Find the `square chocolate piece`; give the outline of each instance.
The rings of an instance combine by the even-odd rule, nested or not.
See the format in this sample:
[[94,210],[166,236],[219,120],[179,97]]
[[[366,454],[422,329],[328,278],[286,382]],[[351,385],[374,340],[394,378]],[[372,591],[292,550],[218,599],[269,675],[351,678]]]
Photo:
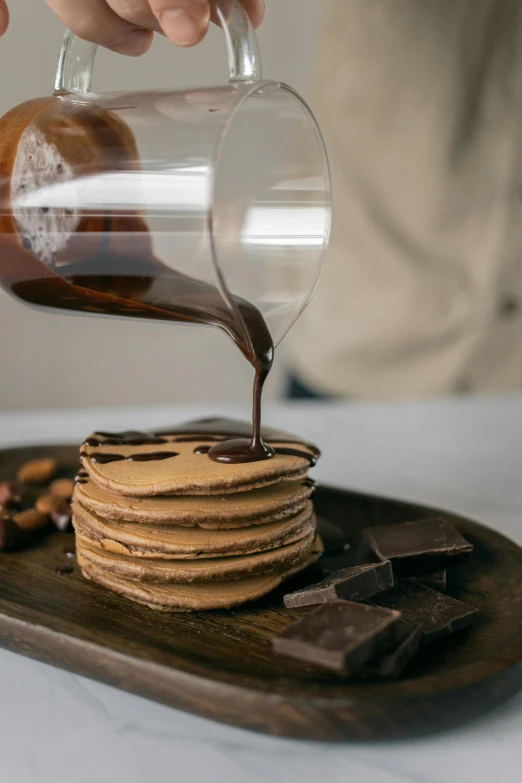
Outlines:
[[321,581],[284,596],[284,603],[287,608],[296,608],[311,605],[320,604],[339,599],[361,601],[393,587],[394,582],[391,563],[387,561],[339,570]]
[[366,664],[357,674],[362,677],[379,679],[384,678],[391,679],[399,676],[416,654],[421,644],[422,634],[420,627],[413,626],[401,619],[398,624],[398,632],[396,641],[385,649],[378,658]]
[[323,605],[300,619],[274,638],[272,642],[274,651],[341,674],[347,675],[358,669],[368,661],[373,660],[396,639],[400,612],[375,606],[345,601],[335,601]]
[[406,579],[391,590],[371,599],[368,603],[400,611],[403,619],[412,625],[420,627],[424,643],[431,642],[455,632],[475,622],[479,616],[479,610],[469,605],[430,588],[413,579]]
[[361,555],[364,555],[366,549],[370,560],[372,553],[381,561],[390,560],[396,577],[416,576],[441,570],[464,562],[471,554],[473,547],[463,537],[452,523],[443,517],[435,517],[421,520],[364,529],[362,535]]

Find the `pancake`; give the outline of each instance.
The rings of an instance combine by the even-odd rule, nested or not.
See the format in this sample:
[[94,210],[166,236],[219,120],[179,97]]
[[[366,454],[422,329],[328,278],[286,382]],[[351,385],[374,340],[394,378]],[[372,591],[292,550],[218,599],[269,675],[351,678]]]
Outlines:
[[132,601],[158,611],[169,612],[182,612],[219,609],[229,609],[262,597],[273,591],[286,579],[303,570],[315,562],[320,554],[313,548],[292,567],[281,573],[220,582],[156,585],[139,583],[117,576],[98,567],[79,554],[78,562],[85,577]]
[[[128,496],[144,497],[162,495],[213,495],[233,493],[255,489],[284,481],[305,479],[310,465],[308,458],[277,454],[271,459],[249,463],[227,464],[214,462],[205,454],[194,454],[197,443],[174,443],[162,445],[134,446],[83,446],[82,465],[92,479],[99,485],[116,493]],[[128,458],[137,456],[141,459],[152,454],[161,455],[176,454],[168,458],[159,458],[149,461],[134,461]],[[296,448],[294,443],[279,443],[274,445],[283,448]],[[95,459],[106,459],[113,455],[118,459],[104,464]]]
[[262,489],[223,495],[197,496],[126,497],[99,486],[89,479],[85,479],[85,483],[76,484],[74,495],[83,507],[106,520],[118,522],[199,527],[206,529],[247,527],[251,525],[263,525],[293,516],[304,509],[312,493],[312,488],[297,481],[281,482]]
[[248,576],[283,572],[294,565],[306,552],[311,550],[315,539],[315,528],[310,524],[307,534],[294,543],[272,550],[249,555],[208,559],[176,560],[138,558],[106,551],[96,542],[76,535],[76,552],[97,567],[109,573],[140,582],[173,583],[225,581],[244,578]]
[[136,602],[160,611],[189,611],[231,608],[268,594],[286,578],[317,561],[323,549],[316,527],[311,498],[313,483],[307,478],[310,467],[314,466],[320,451],[315,446],[282,431],[263,429],[263,436],[276,453],[269,459],[248,463],[216,463],[208,454],[214,444],[236,437],[249,437],[252,423],[218,419],[201,419],[159,432],[94,432],[82,445],[80,455],[83,468],[76,482],[72,504],[78,562],[85,577]]
[[148,497],[162,495],[214,495],[234,493],[260,488],[286,481],[304,479],[320,453],[314,445],[274,431],[268,441],[277,453],[270,459],[252,462],[228,464],[211,460],[205,450],[229,436],[233,437],[251,430],[251,425],[231,420],[200,420],[161,434],[136,432],[110,433],[93,433],[83,444],[81,450],[82,465],[94,482],[99,486],[126,497]]
[[140,558],[170,559],[226,557],[250,554],[287,545],[300,539],[310,531],[314,507],[309,500],[301,512],[287,519],[263,525],[257,525],[246,528],[207,530],[200,528],[179,527],[171,525],[161,525],[114,522],[103,519],[84,508],[76,497],[73,502],[73,524],[78,535],[98,543],[106,551]]

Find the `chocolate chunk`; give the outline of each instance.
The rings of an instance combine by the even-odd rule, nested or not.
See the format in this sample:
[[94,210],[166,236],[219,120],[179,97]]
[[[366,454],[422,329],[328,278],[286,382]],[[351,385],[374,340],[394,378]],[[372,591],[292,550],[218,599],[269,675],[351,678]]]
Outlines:
[[295,608],[304,606],[324,603],[340,599],[356,601],[361,601],[393,587],[394,583],[391,562],[385,562],[343,569],[315,584],[284,596],[284,603],[287,608]]
[[335,601],[323,605],[300,619],[274,638],[272,642],[274,651],[342,674],[348,674],[362,667],[366,662],[375,658],[395,640],[397,623],[400,617],[399,612],[374,606],[344,601]]
[[421,627],[423,643],[431,642],[455,632],[477,621],[479,614],[478,610],[469,605],[423,585],[412,579],[406,579],[390,591],[374,597],[368,602],[372,605],[376,605],[400,611],[404,620],[413,625]]
[[421,575],[462,563],[470,556],[473,546],[464,539],[452,523],[442,517],[436,517],[415,521],[370,528],[363,531],[361,551],[375,554],[381,561],[390,559],[396,578]]
[[327,555],[336,553],[340,553],[349,548],[346,534],[336,525],[324,517],[318,515],[317,520],[317,530],[324,544],[324,551]]
[[22,506],[22,502],[23,488],[21,483],[17,481],[2,481],[0,484],[0,509],[9,509],[20,510]]
[[8,552],[17,548],[21,543],[23,539],[23,534],[16,524],[8,514],[2,513],[0,511],[0,552]]
[[395,678],[399,676],[416,654],[421,643],[422,633],[419,626],[414,626],[401,619],[397,626],[397,638],[383,651],[379,657],[365,665],[357,674],[365,678]]
[[425,585],[434,589],[444,592],[447,587],[447,573],[445,569],[440,571],[434,572],[417,576],[415,579]]

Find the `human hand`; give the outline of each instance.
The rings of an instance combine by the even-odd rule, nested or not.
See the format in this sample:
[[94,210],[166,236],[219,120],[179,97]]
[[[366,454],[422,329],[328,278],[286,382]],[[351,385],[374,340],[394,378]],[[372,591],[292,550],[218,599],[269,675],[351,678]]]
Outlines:
[[8,8],[4,0],[0,0],[0,35],[1,37],[7,28],[9,20]]
[[[212,10],[213,0],[45,0],[50,7],[67,27],[81,38],[130,56],[142,56],[150,47],[154,32],[160,32],[178,46],[192,46],[198,43],[205,37],[210,20],[217,21],[215,14]],[[264,0],[241,0],[255,27],[261,23],[264,13]],[[5,0],[0,0],[0,36],[5,32],[9,19],[7,6]],[[221,0],[224,11],[229,0]]]

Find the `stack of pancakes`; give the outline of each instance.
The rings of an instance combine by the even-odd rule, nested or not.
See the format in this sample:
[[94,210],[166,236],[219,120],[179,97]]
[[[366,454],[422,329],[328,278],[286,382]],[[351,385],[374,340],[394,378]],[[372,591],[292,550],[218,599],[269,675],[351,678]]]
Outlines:
[[83,469],[76,483],[73,500],[73,522],[77,537],[77,557],[84,576],[134,601],[162,611],[185,611],[229,608],[270,593],[282,581],[313,563],[321,553],[311,499],[312,483],[306,476],[319,451],[313,446],[276,431],[266,431],[267,441],[276,448],[276,455],[268,461],[237,464],[214,463],[205,452],[216,442],[243,433],[244,425],[228,420],[199,420],[161,434],[141,433],[95,433],[83,443],[81,457]]

